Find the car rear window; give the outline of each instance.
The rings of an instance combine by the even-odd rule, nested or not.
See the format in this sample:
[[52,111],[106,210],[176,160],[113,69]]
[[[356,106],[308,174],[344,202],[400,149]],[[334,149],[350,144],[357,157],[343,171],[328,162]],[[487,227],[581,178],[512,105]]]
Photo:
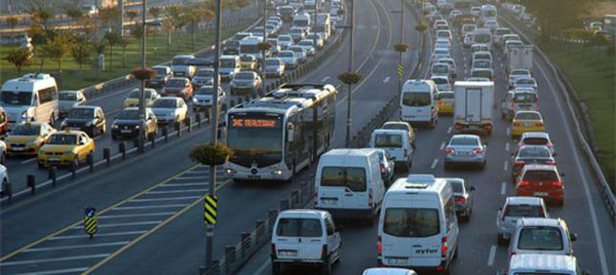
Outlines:
[[528,147],[530,146],[526,146],[521,148],[519,153],[519,157],[526,158],[549,158],[551,155],[550,151],[546,147],[540,146],[534,146]]
[[402,147],[402,135],[400,134],[376,134],[375,137],[374,146],[378,148],[389,147]]
[[518,249],[531,250],[539,250],[543,251],[558,250],[563,250],[563,240],[561,232],[558,228],[554,227],[528,227],[521,230],[518,242]]
[[454,94],[452,93],[438,93],[437,96],[438,99],[452,99],[454,98]]
[[527,170],[525,174],[524,175],[524,180],[527,181],[533,181],[537,182],[539,181],[544,182],[555,181],[559,181],[558,175],[557,175],[555,171],[549,170]]
[[541,116],[537,113],[531,112],[519,112],[515,114],[515,119],[528,120],[541,120]]
[[457,146],[475,146],[479,145],[479,142],[477,138],[469,137],[456,137],[451,140],[450,145]]
[[431,104],[431,94],[427,92],[405,92],[407,93],[403,93],[403,95],[402,104],[406,106],[417,107],[427,106]]
[[321,186],[336,187],[345,187],[355,192],[361,192],[366,191],[366,176],[365,169],[360,167],[323,167],[321,173]]
[[571,275],[569,274],[562,273],[544,272],[516,272],[514,271],[512,275]]
[[543,210],[542,206],[536,205],[521,204],[519,205],[510,205],[506,207],[504,212],[504,216],[513,217],[534,217],[545,218],[544,210]]
[[524,144],[533,145],[545,145],[548,143],[547,139],[543,138],[525,138],[523,141]]
[[320,220],[316,219],[289,218],[288,218],[281,218],[278,223],[277,232],[277,236],[288,237],[318,237],[322,236],[322,229]]
[[449,182],[451,185],[454,193],[464,193],[464,185],[462,181],[458,180],[449,180]]
[[536,94],[532,93],[516,93],[514,97],[514,102],[519,103],[534,103],[537,101],[537,97]]
[[385,213],[383,228],[383,232],[390,235],[400,237],[426,237],[435,235],[440,232],[439,214],[437,209],[415,208],[388,208]]

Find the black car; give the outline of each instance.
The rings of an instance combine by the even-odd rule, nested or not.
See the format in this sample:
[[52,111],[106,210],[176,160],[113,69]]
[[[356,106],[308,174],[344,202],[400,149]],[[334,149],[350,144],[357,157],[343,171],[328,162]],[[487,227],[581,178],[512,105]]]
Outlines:
[[145,85],[146,89],[147,88],[161,89],[167,82],[167,81],[173,77],[173,72],[172,72],[170,67],[166,66],[155,66],[152,68],[156,73],[156,74],[154,78],[146,80]]
[[97,135],[106,133],[106,121],[104,113],[101,107],[97,106],[74,106],[69,112],[65,120],[62,122],[61,127],[63,129],[67,129],[78,130],[86,132],[91,138]]
[[146,119],[145,123],[141,123],[139,116],[139,108],[134,107],[123,109],[114,120],[112,126],[112,139],[125,138],[134,138],[139,136],[141,127],[145,128],[144,136],[147,140],[151,136],[156,135],[157,129],[157,121],[154,114],[150,108],[146,108]]
[[239,53],[239,48],[240,44],[239,41],[235,40],[229,40],[223,47],[223,54],[226,55],[238,55]]

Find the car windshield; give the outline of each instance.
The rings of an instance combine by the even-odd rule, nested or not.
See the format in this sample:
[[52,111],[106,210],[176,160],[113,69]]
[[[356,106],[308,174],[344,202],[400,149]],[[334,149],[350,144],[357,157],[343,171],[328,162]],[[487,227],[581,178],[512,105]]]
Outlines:
[[479,145],[479,141],[477,138],[471,137],[455,137],[451,139],[450,145],[455,146],[477,146]]
[[559,180],[558,176],[555,171],[551,170],[527,170],[523,177],[524,182],[525,181],[542,182],[558,182]]
[[505,34],[511,33],[510,32],[510,30],[508,29],[497,29],[496,31],[496,35],[501,36]]
[[555,227],[529,227],[527,228],[523,228],[520,232],[518,243],[518,249],[530,250],[539,250],[543,251],[548,250],[562,250],[564,245],[561,230]]
[[153,104],[152,107],[159,108],[176,108],[176,106],[177,104],[175,99],[158,99],[160,100],[156,100]]
[[253,80],[254,78],[254,77],[253,73],[249,72],[241,72],[237,74],[236,74],[234,78],[235,81],[235,79],[242,80]]
[[294,53],[292,52],[282,52],[278,54],[278,57],[294,57]]
[[58,96],[59,100],[62,101],[77,101],[77,94],[75,93],[59,93]]
[[186,83],[184,79],[170,79],[166,84],[167,87],[184,87]]
[[212,70],[199,70],[196,74],[196,76],[205,77],[212,77],[214,75],[214,71]]
[[288,42],[292,41],[292,38],[289,36],[279,36],[277,39],[280,41]]
[[478,60],[474,62],[472,67],[479,68],[491,68],[491,62],[488,60]]
[[278,222],[277,235],[283,237],[322,237],[322,228],[320,220],[316,219],[300,218],[281,218]]
[[209,86],[205,87],[202,87],[196,91],[196,94],[199,95],[212,95],[214,90],[213,87]]
[[19,124],[14,127],[10,133],[10,135],[21,136],[26,136],[39,135],[40,131],[40,125]]
[[167,72],[166,68],[153,68],[154,72],[155,70],[156,75],[163,76],[167,74]]
[[310,41],[301,41],[297,44],[299,45],[306,46],[312,46],[312,42]]
[[227,68],[231,68],[235,67],[235,60],[233,59],[222,59],[220,65],[221,63],[220,67]]
[[430,80],[434,81],[435,84],[449,84],[449,81],[445,78],[433,78]]
[[431,104],[431,98],[430,93],[424,92],[412,92],[408,93],[404,93],[402,103],[406,106],[416,107],[427,106]]
[[514,102],[519,103],[535,103],[537,100],[537,98],[536,94],[532,93],[515,93],[514,98]]
[[376,134],[374,140],[374,146],[377,148],[398,147],[402,147],[402,135],[400,134]]
[[521,84],[524,85],[532,85],[536,84],[534,80],[529,78],[521,78],[523,79],[518,79],[516,82],[517,85]]
[[74,108],[69,111],[68,118],[75,119],[90,119],[94,117],[94,109],[90,108]]
[[53,134],[49,139],[46,144],[59,145],[73,145],[77,144],[77,136],[73,134]]
[[434,49],[434,54],[437,55],[449,55],[449,51],[445,49],[436,49],[435,51]]
[[243,55],[244,56],[240,56],[240,61],[245,62],[250,62],[255,61],[254,57],[253,56]]
[[188,61],[192,60],[192,58],[182,57],[177,57],[172,60],[172,65],[185,65],[189,62]]
[[523,140],[523,144],[534,145],[546,145],[548,144],[548,140],[546,138],[538,137],[528,137]]
[[275,66],[276,66],[280,65],[279,60],[275,59],[266,59],[266,65]]
[[514,204],[512,205],[508,205],[505,209],[503,216],[508,217],[534,217],[545,218],[544,212],[542,206],[538,205],[519,204]]
[[398,237],[426,237],[438,234],[440,230],[439,213],[437,209],[417,208],[387,208],[385,214],[383,228],[383,232],[390,235]]
[[33,93],[31,92],[24,92],[2,91],[1,94],[1,98],[0,98],[2,105],[6,106],[9,105],[16,105],[21,106],[26,105],[30,105],[32,101],[32,97]]
[[448,65],[434,65],[432,68],[433,75],[434,74],[447,74],[449,71]]
[[530,75],[528,71],[522,70],[515,70],[510,73],[510,74],[516,76],[526,76]]
[[473,77],[477,77],[486,78],[490,79],[492,76],[492,71],[490,70],[472,70],[471,75]]
[[323,167],[321,171],[321,186],[334,187],[342,187],[350,189],[351,191],[358,192],[366,191],[366,176],[365,169],[360,167]]
[[118,116],[117,115],[116,119],[125,120],[134,120],[139,119],[139,110],[135,109],[130,109],[126,110],[122,110]]
[[406,125],[401,123],[387,123],[380,128],[384,129],[388,129],[403,130],[408,131],[409,129],[410,128]]
[[541,120],[541,118],[540,114],[533,112],[517,112],[514,119],[519,120]]
[[524,158],[547,158],[551,157],[551,154],[548,148],[543,146],[525,146],[520,149],[520,150],[518,154],[519,157]]

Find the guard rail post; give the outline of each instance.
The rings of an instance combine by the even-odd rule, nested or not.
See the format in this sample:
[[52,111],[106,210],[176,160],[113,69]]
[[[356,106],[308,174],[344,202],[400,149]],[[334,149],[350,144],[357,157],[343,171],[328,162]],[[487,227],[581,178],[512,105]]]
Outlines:
[[29,174],[27,176],[27,185],[31,190],[31,194],[35,196],[36,190],[35,175]]
[[94,171],[94,159],[93,154],[89,154],[86,156],[86,160],[89,167],[90,172],[93,173]]
[[187,132],[190,133],[192,132],[192,122],[190,117],[186,117],[185,123],[187,127]]
[[280,201],[280,211],[282,211],[286,210],[290,208],[290,204],[288,199],[284,199]]
[[212,275],[219,275],[220,273],[220,261],[217,259],[213,259],[209,264],[207,267],[207,273],[205,274]]
[[168,141],[168,130],[167,126],[164,126],[162,129],[162,133],[164,137],[165,143],[169,142]]
[[51,181],[52,185],[52,187],[56,187],[57,179],[57,167],[55,166],[49,166],[48,171],[48,177]]
[[4,187],[5,196],[6,194],[8,197],[8,203],[11,204],[12,202],[13,194],[12,187],[12,183],[8,182],[7,182]]
[[106,161],[106,165],[109,166],[110,166],[111,156],[110,148],[104,148],[103,151],[103,157]]
[[269,227],[271,227],[273,226],[278,214],[278,210],[274,209],[269,209],[268,213],[268,217]]
[[180,137],[181,137],[181,126],[180,122],[177,122],[177,120],[174,124],[175,129],[177,133],[177,136]]
[[225,262],[224,260],[225,266],[225,270],[226,274],[230,274],[232,270],[232,265],[234,264],[235,260],[235,253],[236,251],[235,246],[227,245],[229,246],[225,246]]
[[240,244],[241,256],[243,258],[247,256],[248,254],[247,250],[250,248],[251,244],[251,234],[248,232],[242,232],[241,235],[241,240]]
[[200,129],[201,125],[201,115],[198,111],[195,115],[195,119],[197,123],[197,127],[199,127]]
[[260,242],[265,233],[265,221],[260,219],[256,221],[255,226],[255,240],[257,243]]
[[71,177],[72,179],[76,179],[76,172],[78,164],[78,160],[76,159],[74,160],[69,162],[69,169],[71,173]]
[[126,157],[126,145],[124,141],[123,141],[118,144],[118,149],[119,151],[122,155],[122,159],[125,159]]

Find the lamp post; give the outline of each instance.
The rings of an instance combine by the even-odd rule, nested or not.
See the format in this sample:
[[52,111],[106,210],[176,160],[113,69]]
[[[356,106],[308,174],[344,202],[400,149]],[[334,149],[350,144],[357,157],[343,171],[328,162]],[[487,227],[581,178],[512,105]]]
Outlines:
[[[353,67],[354,45],[354,19],[355,15],[354,0],[349,1],[351,11],[350,24],[349,29],[350,27],[349,59],[348,64],[349,66],[348,71],[353,74]],[[352,121],[351,117],[352,111],[351,113],[352,101],[352,85],[350,82],[348,85],[347,108],[346,134],[345,141],[345,147],[349,148],[351,137],[351,129]]]
[[[262,94],[265,94],[266,90],[266,53],[267,49],[263,49],[262,52],[262,62],[261,66],[262,72],[262,77],[261,88]],[[263,7],[263,38],[262,43],[266,43],[267,35],[267,31],[266,27],[267,23],[267,1],[269,0],[264,0]]]
[[[404,41],[404,14],[405,16],[404,0],[400,0],[401,8],[400,29],[400,45],[403,45]],[[402,95],[402,83],[404,75],[402,70],[402,73],[398,73],[398,97],[399,99]],[[403,51],[399,51],[399,67],[403,69],[402,64]]]
[[[218,126],[219,122],[218,115],[219,110],[218,97],[218,91],[220,86],[219,71],[220,66],[221,22],[221,7],[222,5],[221,0],[216,0],[215,38],[215,44],[214,48],[215,52],[214,59],[214,71],[213,92],[211,112],[212,129],[211,142],[212,144],[216,144],[218,139]],[[214,225],[208,224],[206,230],[206,239],[205,262],[206,268],[212,261],[213,254],[212,253],[214,229]],[[215,197],[216,187],[216,165],[210,165],[210,181],[208,193],[211,197]]]
[[[146,116],[145,105],[145,79],[141,79],[140,88],[139,111],[140,124],[139,130],[138,147],[138,151],[142,153],[146,150],[144,148],[145,142],[145,126],[146,122],[145,120]],[[141,49],[142,69],[145,70],[146,66],[146,29],[146,0],[142,0],[142,28]]]

